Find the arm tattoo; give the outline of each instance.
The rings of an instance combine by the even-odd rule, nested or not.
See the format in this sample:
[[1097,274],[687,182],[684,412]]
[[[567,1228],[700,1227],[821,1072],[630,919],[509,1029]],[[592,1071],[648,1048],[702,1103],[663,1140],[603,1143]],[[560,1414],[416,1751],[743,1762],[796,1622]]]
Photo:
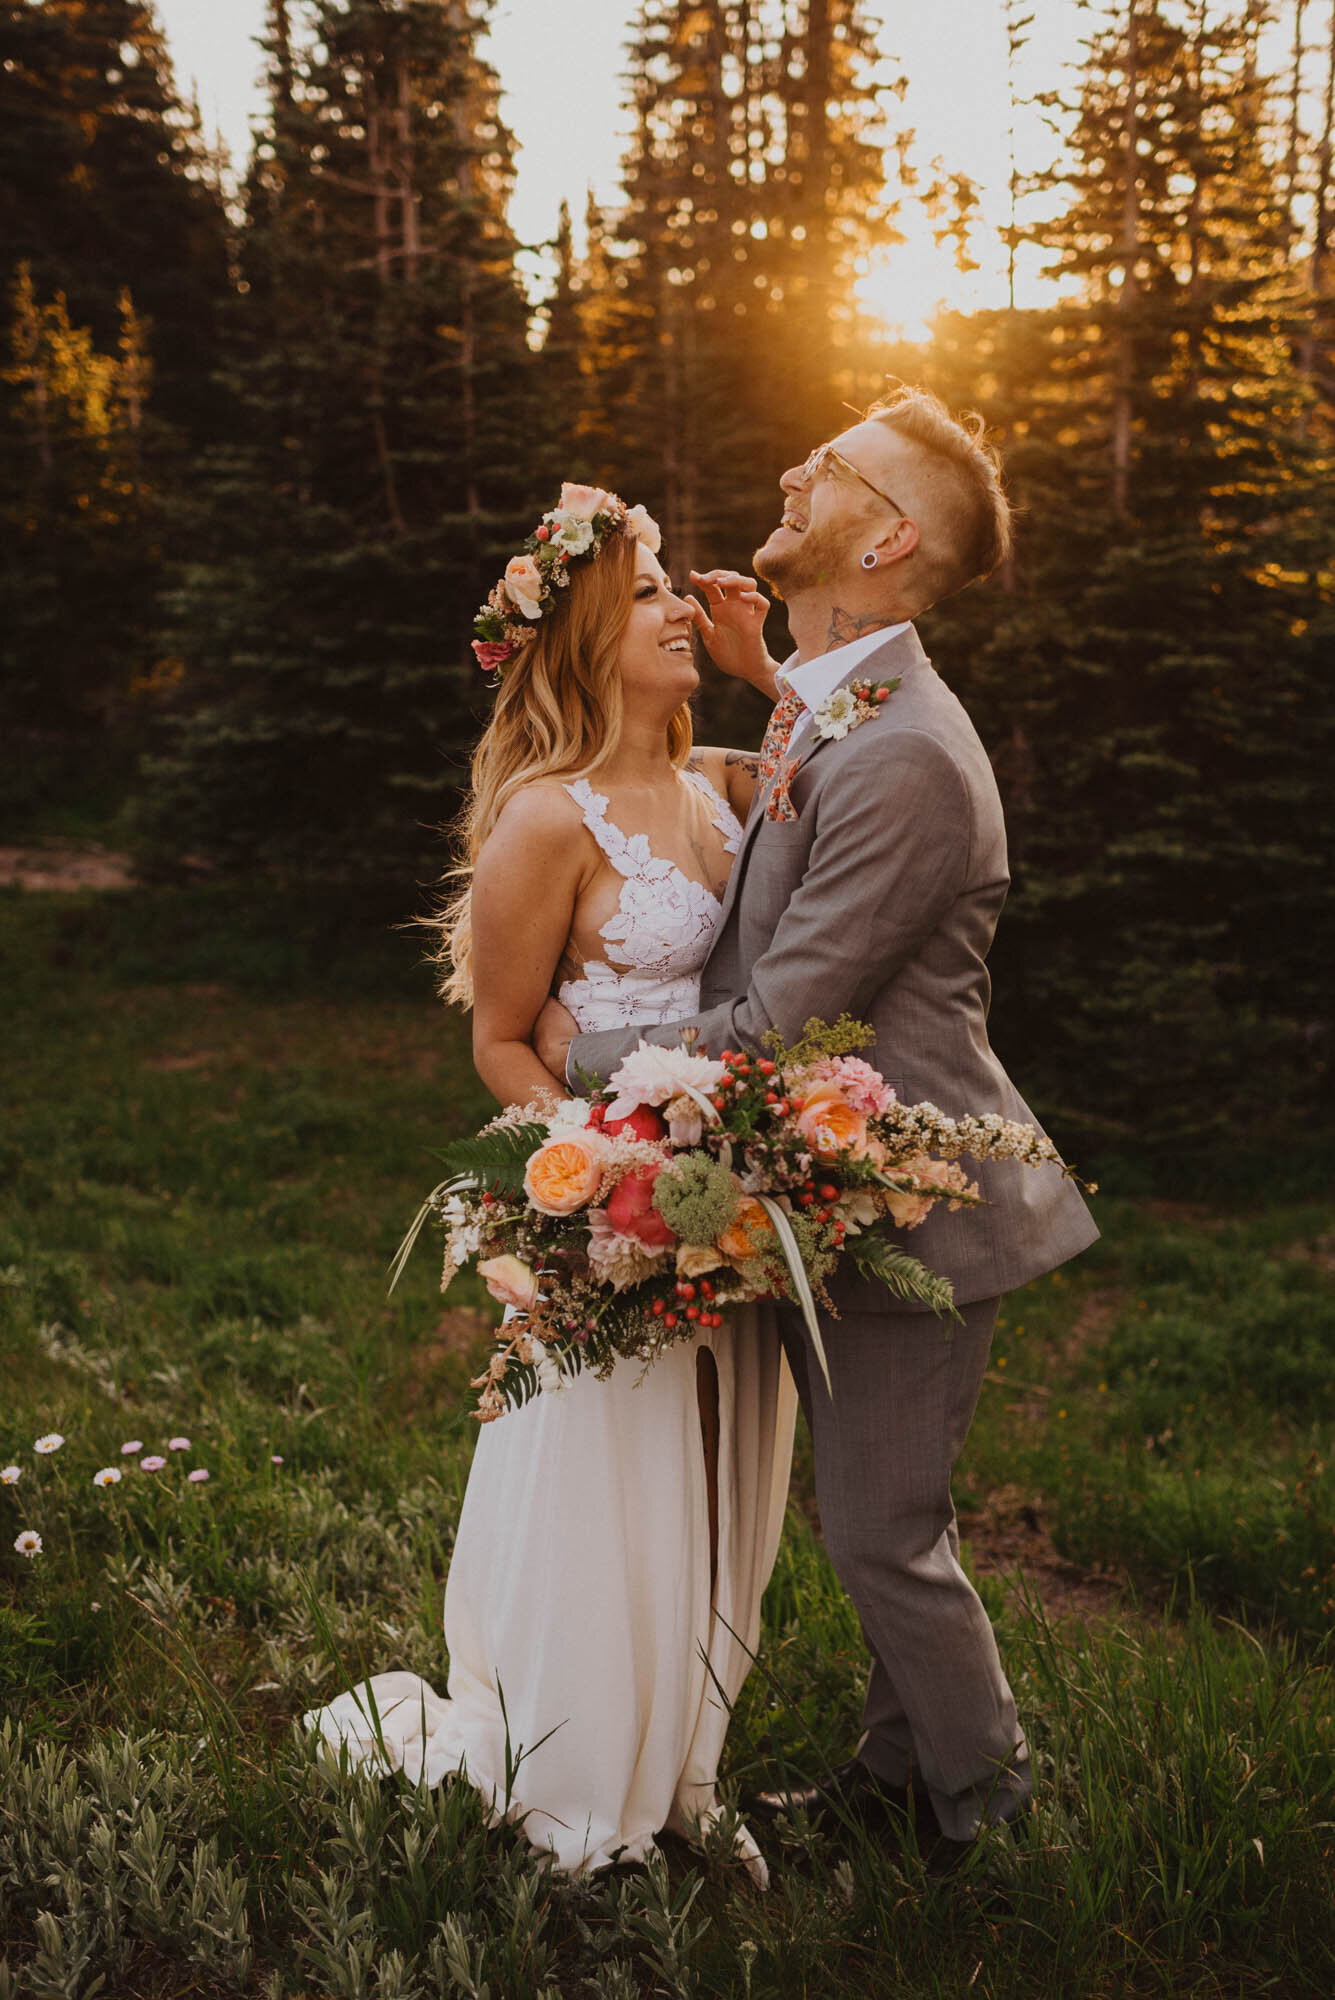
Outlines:
[[836,606],[832,609],[824,650],[827,651],[897,621],[880,614],[872,613],[862,615],[854,614]]
[[703,760],[701,752],[697,749],[692,749],[688,754],[686,762],[686,768],[700,772],[703,768]]
[[757,775],[759,764],[759,754],[739,751],[727,751],[724,762],[728,766],[740,766],[754,779]]

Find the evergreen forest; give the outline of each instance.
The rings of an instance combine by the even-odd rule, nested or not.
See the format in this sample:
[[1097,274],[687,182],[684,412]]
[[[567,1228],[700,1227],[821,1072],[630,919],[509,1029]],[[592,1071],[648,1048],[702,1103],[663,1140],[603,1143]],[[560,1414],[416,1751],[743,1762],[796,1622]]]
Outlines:
[[[866,258],[896,242],[915,203],[965,268],[992,227],[967,176],[915,157],[911,80],[894,79],[894,10],[857,0],[641,0],[628,8],[621,201],[590,209],[578,241],[564,210],[536,301],[508,217],[516,148],[483,50],[490,0],[271,0],[261,62],[267,101],[249,158],[229,165],[175,80],[159,22],[145,0],[0,0],[0,727],[6,749],[0,840],[74,834],[129,848],[142,881],[245,900],[281,888],[327,914],[312,929],[402,922],[428,902],[488,696],[467,639],[475,605],[564,476],[610,484],[663,521],[669,561],[742,564],[774,521],[777,476],[898,377],[983,412],[1005,456],[1021,532],[1013,562],[923,620],[936,666],[968,705],[995,764],[1015,879],[993,959],[996,1041],[1035,1102],[1083,1152],[1143,1150],[1179,1157],[1309,1138],[1330,1069],[1334,802],[1327,675],[1335,641],[1335,13],[1325,0],[1097,0],[1087,8],[1082,53],[1012,114],[1042,113],[1052,149],[1041,175],[1013,166],[1004,253],[1042,257],[1050,302],[942,315],[921,344],[890,339],[853,287]],[[746,691],[705,689],[706,740],[757,743],[765,714]],[[998,0],[1013,58],[1044,38],[1044,0]]]

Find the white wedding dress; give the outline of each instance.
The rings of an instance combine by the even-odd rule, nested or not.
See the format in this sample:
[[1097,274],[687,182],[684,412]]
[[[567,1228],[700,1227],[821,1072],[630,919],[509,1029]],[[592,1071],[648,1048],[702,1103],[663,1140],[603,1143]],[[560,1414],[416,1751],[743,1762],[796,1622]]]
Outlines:
[[[357,1759],[388,1763],[429,1786],[461,1773],[482,1793],[495,1817],[521,1821],[528,1838],[571,1874],[643,1857],[660,1828],[695,1836],[717,1815],[716,1774],[730,1713],[759,1641],[761,1598],[779,1546],[789,1475],[797,1398],[776,1337],[755,1308],[733,1309],[719,1329],[695,1333],[649,1367],[622,1360],[607,1381],[581,1375],[480,1430],[446,1585],[444,1619],[451,1663],[446,1700],[411,1673],[383,1673],[306,1718],[332,1743],[346,1742]],[[699,979],[722,909],[712,893],[608,820],[608,802],[581,780],[566,787],[623,883],[617,911],[601,931],[608,963],[591,963],[558,994],[584,1030],[676,1019],[696,1011]],[[697,1349],[713,1351],[719,1386],[717,1575],[712,1591],[707,1479],[697,1389]],[[715,824],[735,853],[741,827],[701,774],[685,773],[710,801]],[[743,1829],[737,1852],[762,1883],[764,1861]]]

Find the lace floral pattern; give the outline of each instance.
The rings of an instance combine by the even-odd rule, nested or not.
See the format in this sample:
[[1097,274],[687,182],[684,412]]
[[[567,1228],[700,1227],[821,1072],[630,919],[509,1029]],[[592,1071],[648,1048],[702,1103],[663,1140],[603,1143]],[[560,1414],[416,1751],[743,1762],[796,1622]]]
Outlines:
[[[609,801],[581,778],[565,787],[605,856],[624,879],[616,911],[600,929],[610,963],[587,961],[581,977],[564,983],[557,996],[584,1029],[623,1026],[637,1020],[662,1022],[693,1011],[697,1003],[699,974],[711,949],[721,914],[721,903],[708,888],[686,875],[676,864],[655,855],[645,834],[628,835],[607,818]],[[700,773],[683,774],[714,808],[712,818],[729,852],[736,852],[743,830],[726,803]]]

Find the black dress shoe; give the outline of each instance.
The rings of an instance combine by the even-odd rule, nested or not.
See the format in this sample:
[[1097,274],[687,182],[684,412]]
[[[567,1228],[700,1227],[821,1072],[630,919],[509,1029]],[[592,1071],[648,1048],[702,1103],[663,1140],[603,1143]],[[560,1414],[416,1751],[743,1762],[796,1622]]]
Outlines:
[[855,1757],[835,1768],[823,1782],[790,1789],[756,1793],[742,1799],[743,1814],[767,1824],[785,1816],[804,1815],[816,1825],[853,1820],[878,1828],[894,1827],[900,1830],[911,1821],[922,1840],[942,1837],[927,1795],[883,1781],[861,1760]]

